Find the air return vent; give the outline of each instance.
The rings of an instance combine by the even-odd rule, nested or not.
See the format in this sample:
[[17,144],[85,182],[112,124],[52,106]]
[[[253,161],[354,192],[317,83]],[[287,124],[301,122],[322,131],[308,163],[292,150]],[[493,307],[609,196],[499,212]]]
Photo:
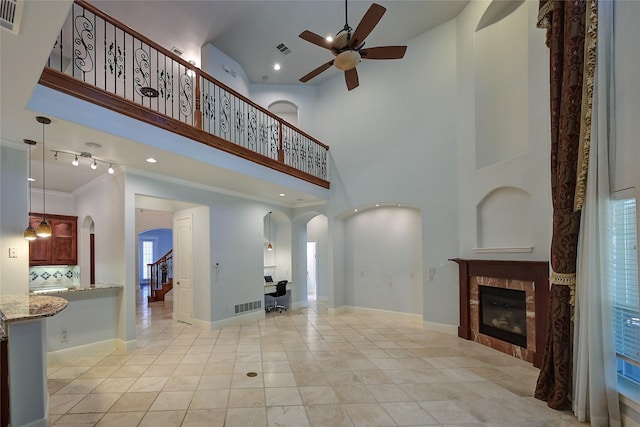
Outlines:
[[172,47],[170,51],[174,54],[178,56],[183,56],[181,55],[185,52],[183,50],[176,47]]
[[276,47],[279,51],[285,55],[286,55],[292,52],[291,51],[284,43],[281,43],[276,46]]
[[19,30],[19,23],[20,23],[23,5],[23,1],[13,0],[0,0],[0,26],[5,29],[17,35]]
[[263,302],[259,300],[251,302],[245,303],[243,303],[235,305],[235,313],[241,313],[243,312],[255,310],[261,308],[262,303]]

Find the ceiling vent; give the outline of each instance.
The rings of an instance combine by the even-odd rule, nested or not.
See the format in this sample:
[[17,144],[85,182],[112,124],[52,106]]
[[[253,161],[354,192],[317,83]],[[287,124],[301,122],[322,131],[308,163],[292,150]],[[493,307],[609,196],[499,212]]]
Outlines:
[[23,4],[23,0],[0,0],[0,26],[5,29],[17,35],[19,31],[19,24],[21,19]]
[[172,47],[170,51],[174,54],[178,56],[183,56],[181,55],[185,52],[184,51],[176,47]]
[[291,51],[284,43],[280,43],[280,44],[275,47],[279,50],[279,51],[285,55],[286,55],[292,52]]

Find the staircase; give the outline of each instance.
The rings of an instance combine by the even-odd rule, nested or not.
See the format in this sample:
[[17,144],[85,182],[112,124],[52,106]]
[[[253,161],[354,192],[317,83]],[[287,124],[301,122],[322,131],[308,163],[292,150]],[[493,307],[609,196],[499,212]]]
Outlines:
[[173,250],[170,250],[156,261],[154,263],[146,265],[149,269],[150,273],[148,302],[164,301],[167,293],[173,289]]

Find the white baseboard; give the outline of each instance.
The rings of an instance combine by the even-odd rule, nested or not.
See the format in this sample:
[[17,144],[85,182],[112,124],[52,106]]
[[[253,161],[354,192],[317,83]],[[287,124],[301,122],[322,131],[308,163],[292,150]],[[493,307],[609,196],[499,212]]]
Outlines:
[[297,301],[291,303],[291,307],[288,308],[291,310],[293,310],[308,307],[308,301]]
[[458,335],[458,326],[438,323],[430,322],[423,321],[422,323],[423,329],[453,335]]
[[234,326],[250,322],[258,321],[265,318],[265,310],[257,310],[236,316],[212,322],[194,319],[192,324],[202,329],[210,330],[214,330],[221,329],[225,327]]
[[118,344],[116,339],[110,339],[102,341],[51,352],[47,353],[47,364],[56,364],[69,362],[80,357],[91,356],[98,354],[103,354],[107,355],[117,349]]
[[343,306],[336,309],[333,309],[333,313],[331,313],[332,309],[329,309],[330,314],[346,313],[346,312],[366,315],[370,315],[383,316],[393,319],[401,320],[406,321],[421,321],[422,317],[420,314],[408,313],[369,308],[352,306]]
[[26,424],[24,424],[20,427],[48,427],[49,423],[48,416],[45,416],[44,418],[30,422]]
[[116,348],[117,350],[126,352],[130,352],[134,351],[137,347],[137,340],[123,341],[125,340],[117,339],[116,342]]
[[342,307],[334,308],[328,308],[328,314],[331,315],[337,315],[342,314],[347,312],[347,310],[345,306],[340,306]]

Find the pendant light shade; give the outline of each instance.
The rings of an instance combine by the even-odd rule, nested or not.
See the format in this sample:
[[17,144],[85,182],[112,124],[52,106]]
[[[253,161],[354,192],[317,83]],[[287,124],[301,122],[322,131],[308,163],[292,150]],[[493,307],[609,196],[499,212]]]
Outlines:
[[[30,146],[28,149],[28,183],[29,195],[28,212],[31,213],[31,198],[32,194],[31,187],[32,178],[31,167],[31,146],[36,145],[36,141],[28,139],[24,139],[24,143]],[[28,216],[28,225],[25,229],[23,235],[26,240],[35,240],[37,237],[36,231],[31,225],[29,219],[29,213]]]
[[51,123],[51,119],[41,116],[37,116],[36,119],[38,122],[42,124],[43,135],[42,142],[42,177],[43,185],[42,189],[43,197],[43,217],[37,229],[36,233],[38,237],[48,237],[52,234],[52,230],[50,225],[46,219],[46,186],[45,163],[45,126]]
[[28,225],[23,234],[25,239],[31,241],[36,239],[37,238],[37,234],[35,229],[30,225]]

